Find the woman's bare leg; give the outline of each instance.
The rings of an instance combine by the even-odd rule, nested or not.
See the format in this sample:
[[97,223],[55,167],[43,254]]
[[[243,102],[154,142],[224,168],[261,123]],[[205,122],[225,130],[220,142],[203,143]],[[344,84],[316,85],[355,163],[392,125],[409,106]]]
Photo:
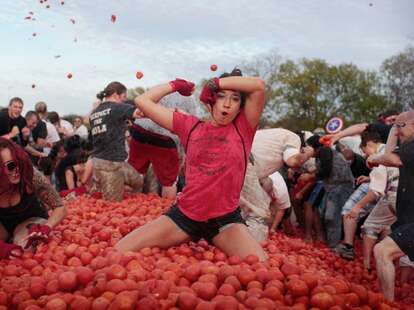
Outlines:
[[115,246],[116,249],[122,252],[133,251],[138,251],[146,247],[154,247],[167,248],[190,240],[190,237],[183,231],[167,216],[163,215],[157,219],[138,228],[131,232],[119,241]]
[[375,244],[377,243],[377,239],[372,238],[366,235],[364,235],[363,238],[363,254],[364,268],[368,270],[372,269],[371,268],[371,258]]
[[219,248],[225,253],[229,256],[236,255],[243,258],[251,254],[256,255],[261,262],[267,259],[267,256],[263,249],[260,245],[253,237],[249,232],[246,226],[243,224],[236,223],[238,224],[232,224],[220,232],[217,236],[213,238],[213,244]]
[[0,240],[5,241],[9,238],[9,235],[7,231],[1,223],[0,224]]

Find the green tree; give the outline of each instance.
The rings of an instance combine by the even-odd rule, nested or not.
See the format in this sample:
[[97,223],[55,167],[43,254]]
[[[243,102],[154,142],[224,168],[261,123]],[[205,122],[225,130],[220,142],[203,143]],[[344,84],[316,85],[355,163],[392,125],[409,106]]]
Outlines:
[[326,61],[319,59],[303,59],[298,62],[289,60],[281,65],[277,78],[281,85],[273,92],[282,104],[282,109],[285,113],[279,121],[279,125],[284,124],[293,130],[305,129],[312,130],[317,127],[323,127],[332,116],[339,116],[349,123],[364,121],[374,118],[382,111],[386,105],[385,99],[379,95],[378,80],[377,75],[373,72],[366,72],[359,69],[353,64],[329,65]]
[[241,67],[243,74],[251,76],[258,76],[265,80],[266,84],[266,97],[265,95],[266,104],[263,113],[261,124],[262,126],[271,124],[275,122],[283,112],[282,105],[283,100],[277,95],[277,90],[280,85],[278,77],[280,66],[283,60],[276,50],[266,54],[260,55],[247,62],[242,63]]
[[136,97],[145,92],[145,89],[142,87],[138,87],[134,88],[131,88],[127,90],[127,98],[131,100],[134,100]]
[[387,98],[391,104],[391,106],[400,110],[414,108],[414,47],[407,47],[404,52],[402,52],[385,60],[382,64],[380,72],[381,72],[383,81],[383,87]]

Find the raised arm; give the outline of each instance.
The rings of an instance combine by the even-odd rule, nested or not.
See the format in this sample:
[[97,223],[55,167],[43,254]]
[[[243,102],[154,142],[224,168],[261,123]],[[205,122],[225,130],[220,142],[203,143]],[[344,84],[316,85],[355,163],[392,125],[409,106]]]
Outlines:
[[393,126],[390,131],[388,137],[386,144],[385,151],[384,153],[387,154],[392,153],[395,149],[397,146],[398,142],[398,138],[395,125]]
[[194,84],[181,79],[177,79],[168,83],[153,87],[135,99],[135,103],[140,111],[147,117],[162,127],[172,131],[173,127],[173,111],[163,106],[157,104],[160,100],[162,98],[167,95],[176,91],[185,96],[190,96],[194,88]]
[[332,143],[334,143],[341,139],[342,138],[355,135],[359,135],[367,129],[368,123],[359,123],[361,124],[356,124],[349,127],[333,135],[331,139]]
[[399,156],[393,152],[397,146],[398,142],[397,130],[395,126],[393,126],[390,131],[388,137],[384,154],[377,154],[369,156],[366,162],[368,167],[374,167],[380,165],[391,167],[400,167],[402,164],[401,160]]
[[219,79],[219,85],[220,89],[238,91],[242,92],[247,94],[245,107],[244,108],[245,114],[248,121],[252,128],[254,128],[258,125],[264,107],[265,101],[265,82],[261,79],[257,77],[247,77],[231,76]]

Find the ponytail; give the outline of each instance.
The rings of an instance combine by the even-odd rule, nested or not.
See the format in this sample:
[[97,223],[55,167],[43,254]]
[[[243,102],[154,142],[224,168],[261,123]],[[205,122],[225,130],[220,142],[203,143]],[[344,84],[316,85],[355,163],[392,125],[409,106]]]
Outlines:
[[127,89],[122,83],[114,81],[114,82],[109,83],[104,90],[99,93],[98,93],[96,97],[102,101],[103,99],[112,95],[115,93],[119,95],[120,95],[127,92]]
[[98,99],[102,101],[106,96],[106,95],[105,91],[100,91],[102,92],[99,92],[96,96]]

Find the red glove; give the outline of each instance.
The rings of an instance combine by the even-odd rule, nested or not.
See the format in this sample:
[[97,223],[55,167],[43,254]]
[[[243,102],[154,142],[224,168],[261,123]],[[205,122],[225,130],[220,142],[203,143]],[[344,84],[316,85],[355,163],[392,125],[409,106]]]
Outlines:
[[172,81],[169,82],[173,90],[173,91],[177,91],[179,93],[184,96],[191,96],[192,93],[194,89],[195,84],[186,80],[177,78],[176,80]]
[[320,142],[323,146],[327,147],[331,147],[332,146],[332,142],[331,140],[332,136],[330,135],[324,135],[326,136],[322,136],[319,140],[319,144]]
[[25,247],[26,249],[32,246],[32,245],[36,246],[38,243],[43,242],[47,242],[49,239],[49,235],[51,231],[51,230],[50,226],[41,224],[32,224],[29,229],[29,234],[27,238],[28,239],[27,243]]
[[209,80],[204,86],[200,95],[200,101],[206,104],[213,105],[214,105],[217,99],[217,93],[220,89],[219,84],[219,78],[215,78],[210,80]]
[[20,257],[23,255],[24,251],[20,246],[14,244],[10,244],[0,240],[0,259],[3,259],[11,257]]
[[87,193],[87,189],[86,186],[82,185],[82,186],[75,188],[74,191],[77,197],[80,196],[81,196]]
[[74,193],[76,197],[77,197],[81,196],[87,193],[87,189],[86,186],[82,185],[82,186],[69,190],[64,190],[60,191],[60,197],[64,198],[66,197],[70,194]]

